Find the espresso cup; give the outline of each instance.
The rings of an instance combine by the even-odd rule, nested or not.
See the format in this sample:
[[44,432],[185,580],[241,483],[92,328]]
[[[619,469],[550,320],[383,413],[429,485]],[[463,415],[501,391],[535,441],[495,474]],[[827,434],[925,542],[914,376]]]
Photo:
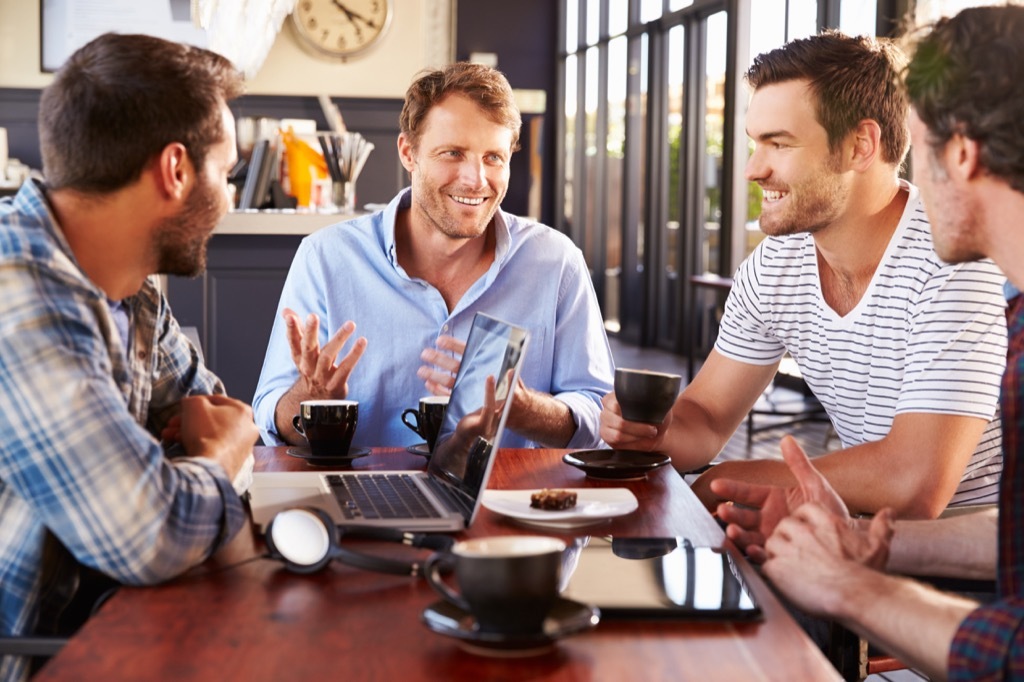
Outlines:
[[358,419],[358,402],[353,400],[311,400],[300,402],[300,414],[293,417],[293,425],[296,431],[303,435],[309,444],[313,457],[334,458],[348,456],[353,438],[356,431]]
[[681,376],[672,374],[636,369],[616,368],[614,386],[616,399],[620,406],[623,417],[630,421],[660,424],[674,404],[681,384]]
[[[507,634],[532,634],[542,632],[544,620],[558,599],[560,574],[565,543],[557,538],[538,536],[501,536],[466,540],[456,543],[449,552],[433,554],[427,561],[424,573],[431,586],[446,600],[472,615],[480,631]],[[455,591],[440,578],[440,571],[446,568],[453,568],[459,592]]]
[[[404,424],[426,441],[429,451],[433,451],[439,431],[441,427],[449,400],[448,396],[427,396],[420,399],[418,410],[411,408],[404,410],[401,417]],[[409,422],[410,417],[414,423]]]

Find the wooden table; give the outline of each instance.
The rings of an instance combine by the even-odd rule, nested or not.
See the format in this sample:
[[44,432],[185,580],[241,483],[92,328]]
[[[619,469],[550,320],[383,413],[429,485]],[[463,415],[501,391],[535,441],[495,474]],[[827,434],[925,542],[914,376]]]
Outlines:
[[[550,652],[527,658],[487,658],[467,653],[453,640],[429,631],[420,621],[420,613],[438,597],[423,580],[363,571],[336,563],[315,576],[293,575],[271,560],[259,558],[264,546],[249,528],[211,560],[180,579],[154,588],[122,588],[41,672],[36,680],[130,679],[163,680],[313,680],[320,679],[428,681],[443,680],[753,680],[837,680],[839,676],[747,563],[740,565],[765,613],[760,623],[712,623],[603,620],[595,630],[561,640]],[[633,536],[687,536],[696,544],[723,545],[723,533],[671,466],[652,472],[644,481],[598,482],[560,461],[563,450],[504,450],[499,453],[489,487],[501,489],[624,486],[632,490],[641,504],[638,511],[578,533]],[[373,455],[356,461],[360,469],[422,468],[424,459],[398,450],[375,450]],[[539,532],[483,509],[467,536]],[[286,455],[283,448],[256,448],[257,470],[304,470],[309,464]],[[371,543],[372,550],[394,556],[423,553],[397,545]]]

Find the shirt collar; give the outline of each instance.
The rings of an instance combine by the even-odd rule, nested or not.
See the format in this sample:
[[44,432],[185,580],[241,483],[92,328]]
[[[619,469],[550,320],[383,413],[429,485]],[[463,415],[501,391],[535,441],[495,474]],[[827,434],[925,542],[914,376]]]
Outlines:
[[74,255],[53,213],[52,207],[46,194],[46,187],[40,180],[30,179],[23,184],[15,198],[15,206],[20,214],[34,216],[38,223],[43,229],[54,241],[61,252],[70,260],[77,265]]
[[407,187],[394,197],[385,208],[383,212],[383,235],[385,252],[393,266],[398,266],[395,245],[395,233],[396,219],[398,211],[407,209],[411,207],[411,188]]

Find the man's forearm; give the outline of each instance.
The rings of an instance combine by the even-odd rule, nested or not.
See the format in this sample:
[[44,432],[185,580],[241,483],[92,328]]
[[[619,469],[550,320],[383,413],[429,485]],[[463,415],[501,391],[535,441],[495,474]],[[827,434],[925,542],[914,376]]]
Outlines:
[[[832,452],[813,458],[813,466],[825,476],[847,506],[851,514],[874,514],[886,507],[892,508],[897,518],[912,519],[935,518],[948,503],[953,490],[945,491],[938,488],[954,488],[959,477],[952,465],[940,471],[932,458],[898,456],[896,444],[883,439]],[[787,487],[795,485],[795,480],[783,462],[766,460],[734,460],[721,463],[703,475],[694,485],[694,492],[707,504],[713,505],[720,501],[709,494],[708,485],[714,478],[729,478],[754,483]],[[932,479],[924,475],[925,465],[931,463]],[[897,467],[897,462],[906,462],[906,467]],[[898,468],[900,476],[890,475]],[[942,486],[933,482],[943,478]],[[921,446],[921,453],[928,449]]]
[[924,671],[932,680],[946,679],[948,655],[952,641],[960,624],[967,615],[977,607],[977,603],[960,597],[943,593],[909,579],[881,574],[862,566],[842,577],[844,582],[840,611],[834,614],[844,625],[914,668]]
[[897,522],[886,569],[893,573],[961,578],[979,580],[995,579],[997,553],[998,511],[993,509],[934,520]]
[[673,420],[662,440],[664,444],[662,451],[671,456],[674,468],[683,473],[705,466],[715,458],[735,431],[738,424],[716,425],[715,420],[698,402],[684,399],[678,401],[673,410]]
[[513,404],[509,417],[508,428],[525,437],[549,447],[559,448],[566,447],[575,433],[577,427],[571,411],[568,406],[550,395],[519,386],[514,393]]

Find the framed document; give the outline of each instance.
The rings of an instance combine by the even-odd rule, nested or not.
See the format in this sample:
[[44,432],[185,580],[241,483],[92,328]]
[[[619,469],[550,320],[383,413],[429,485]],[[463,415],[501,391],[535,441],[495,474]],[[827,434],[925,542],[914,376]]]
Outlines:
[[205,30],[196,27],[191,20],[191,0],[60,0],[40,0],[41,18],[41,71],[55,72],[73,52],[96,37],[107,32],[146,34],[206,48],[208,42]]

